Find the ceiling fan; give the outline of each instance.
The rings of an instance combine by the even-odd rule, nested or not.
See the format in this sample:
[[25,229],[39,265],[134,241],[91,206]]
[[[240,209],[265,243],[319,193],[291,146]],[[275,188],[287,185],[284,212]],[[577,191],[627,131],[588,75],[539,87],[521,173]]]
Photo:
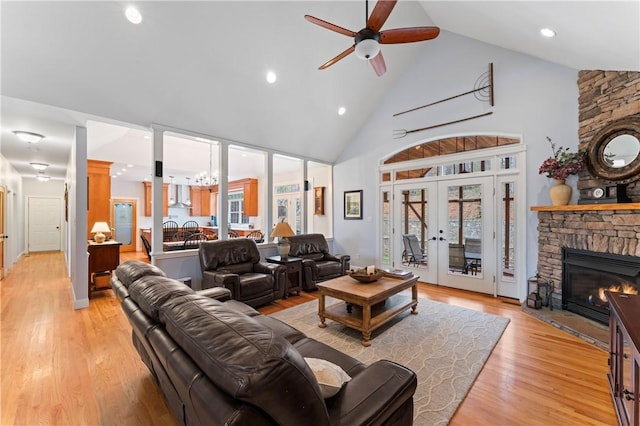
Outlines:
[[368,10],[368,0],[365,0],[366,26],[358,32],[354,32],[310,15],[305,15],[306,20],[329,30],[354,38],[354,44],[343,52],[319,67],[320,70],[327,68],[355,51],[356,55],[360,58],[369,61],[378,76],[382,76],[386,71],[386,65],[379,44],[394,44],[424,41],[436,38],[441,30],[437,27],[411,27],[379,31],[389,16],[398,0],[379,0],[369,17]]

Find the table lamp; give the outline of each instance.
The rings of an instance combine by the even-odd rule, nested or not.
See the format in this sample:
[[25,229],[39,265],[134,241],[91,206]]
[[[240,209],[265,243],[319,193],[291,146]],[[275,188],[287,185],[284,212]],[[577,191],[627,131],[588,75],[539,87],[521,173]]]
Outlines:
[[94,238],[94,239],[96,243],[102,243],[106,240],[105,232],[110,233],[111,231],[107,222],[95,222],[95,223],[91,230],[91,233],[95,233]]
[[291,228],[288,223],[283,221],[277,224],[270,235],[272,237],[277,237],[278,239],[277,249],[278,253],[282,258],[286,258],[289,254],[290,246],[288,241],[286,237],[293,236],[296,234],[294,232]]

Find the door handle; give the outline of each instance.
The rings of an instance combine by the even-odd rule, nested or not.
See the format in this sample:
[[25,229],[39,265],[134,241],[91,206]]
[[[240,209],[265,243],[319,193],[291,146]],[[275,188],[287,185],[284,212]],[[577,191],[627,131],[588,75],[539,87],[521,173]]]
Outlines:
[[60,226],[56,226],[56,229],[60,229]]
[[436,241],[437,239],[434,235],[431,239],[430,237],[430,240]]
[[446,241],[446,238],[442,237],[439,237],[439,240],[442,241]]

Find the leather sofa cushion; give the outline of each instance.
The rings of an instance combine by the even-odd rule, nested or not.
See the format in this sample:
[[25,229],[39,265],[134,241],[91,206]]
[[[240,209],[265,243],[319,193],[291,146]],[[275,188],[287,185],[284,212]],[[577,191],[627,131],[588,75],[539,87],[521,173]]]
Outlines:
[[180,296],[195,293],[192,289],[181,282],[167,277],[151,276],[145,276],[131,283],[129,289],[130,297],[140,308],[144,313],[157,322],[159,319],[159,309],[164,303],[173,298]]
[[223,241],[219,240],[201,243],[199,251],[200,261],[203,270],[214,270],[237,264],[248,263],[249,265],[260,262],[260,253],[254,241],[249,239],[239,239],[241,238]]
[[124,262],[117,267],[115,273],[117,277],[124,286],[128,288],[130,284],[142,277],[147,275],[156,276],[166,276],[162,270],[154,265],[135,260],[133,260]]
[[316,263],[318,270],[318,275],[322,277],[331,276],[335,275],[338,276],[342,274],[342,265],[340,262],[330,261],[322,261]]
[[161,308],[160,319],[169,334],[202,370],[213,383],[232,397],[259,407],[278,423],[288,425],[307,424],[311,418],[318,425],[328,425],[328,414],[316,380],[302,356],[287,341],[265,325],[224,305],[197,295],[189,295],[172,299]]
[[249,299],[255,296],[259,296],[268,293],[273,292],[274,286],[274,280],[273,276],[260,273],[246,273],[239,276],[240,292],[239,298],[242,300]]

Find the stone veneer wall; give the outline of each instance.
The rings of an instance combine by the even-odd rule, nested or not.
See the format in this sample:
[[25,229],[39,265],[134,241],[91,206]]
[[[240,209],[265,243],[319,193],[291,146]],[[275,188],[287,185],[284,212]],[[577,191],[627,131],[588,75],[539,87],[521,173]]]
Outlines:
[[[594,70],[590,71],[580,71],[578,75],[579,102],[579,148],[586,149],[595,134],[607,125],[616,120],[627,117],[637,115],[640,119],[640,72],[612,71]],[[578,177],[577,190],[593,187],[604,183],[591,175],[588,171],[584,171]],[[640,201],[640,180],[628,185],[627,191],[633,201]]]
[[562,282],[562,247],[624,255],[640,256],[640,210],[596,210],[582,211],[538,211],[538,218],[539,246],[538,271],[542,279],[554,281],[553,305],[558,308],[561,304]]
[[[640,210],[581,210],[579,211],[539,211],[538,272],[542,279],[551,279],[554,283],[553,305],[559,307],[561,303],[562,267],[562,247],[627,255],[640,256]],[[579,100],[579,148],[587,148],[594,135],[605,126],[618,119],[636,115],[640,116],[640,72],[590,70],[578,72]],[[578,190],[589,188],[603,183],[585,171],[578,176]],[[640,202],[640,181],[628,185],[627,192],[634,202]]]

